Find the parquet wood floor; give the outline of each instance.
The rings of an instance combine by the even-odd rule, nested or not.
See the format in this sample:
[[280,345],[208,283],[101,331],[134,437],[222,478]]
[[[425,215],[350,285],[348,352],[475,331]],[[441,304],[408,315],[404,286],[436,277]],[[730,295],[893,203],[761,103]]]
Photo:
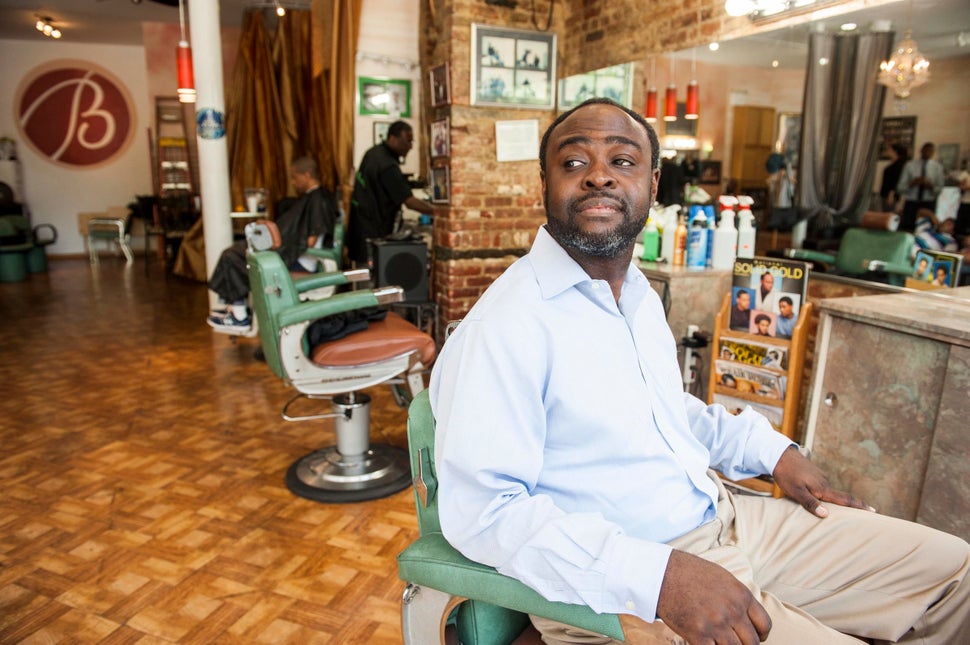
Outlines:
[[[331,420],[287,424],[278,414],[291,392],[253,354],[258,341],[214,334],[204,321],[208,305],[205,286],[153,271],[146,278],[140,258],[129,268],[119,259],[103,257],[99,268],[79,259],[51,259],[49,273],[30,276],[27,282],[0,284],[0,637],[0,643],[281,643],[400,644],[401,637],[396,556],[417,534],[411,491],[364,504],[327,505],[295,497],[284,486],[284,473],[293,460],[334,440]],[[373,397],[371,435],[404,447],[406,411],[397,408],[385,387],[367,391]]]

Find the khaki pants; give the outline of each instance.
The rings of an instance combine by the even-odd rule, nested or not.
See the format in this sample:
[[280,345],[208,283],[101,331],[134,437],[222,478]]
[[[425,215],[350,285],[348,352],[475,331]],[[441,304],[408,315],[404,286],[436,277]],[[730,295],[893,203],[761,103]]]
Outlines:
[[[772,499],[727,493],[718,481],[721,492],[715,520],[671,542],[671,546],[714,562],[728,569],[753,592],[770,614],[773,626],[767,643],[779,645],[859,644],[850,634],[876,641],[948,645],[970,643],[970,547],[965,541],[922,525],[828,503],[829,517],[820,520],[789,499]],[[548,645],[581,643],[603,645],[617,641],[535,616],[531,619]],[[685,642],[658,620],[656,644]]]

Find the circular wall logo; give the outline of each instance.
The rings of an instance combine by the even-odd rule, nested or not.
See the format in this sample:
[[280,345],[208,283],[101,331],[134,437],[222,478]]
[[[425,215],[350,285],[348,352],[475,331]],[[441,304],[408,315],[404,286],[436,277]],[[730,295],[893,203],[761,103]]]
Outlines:
[[123,85],[108,71],[88,61],[54,61],[34,69],[25,76],[18,89],[15,105],[18,127],[23,138],[32,149],[40,155],[58,164],[73,167],[88,167],[104,164],[125,151],[132,140],[134,113],[131,99]]

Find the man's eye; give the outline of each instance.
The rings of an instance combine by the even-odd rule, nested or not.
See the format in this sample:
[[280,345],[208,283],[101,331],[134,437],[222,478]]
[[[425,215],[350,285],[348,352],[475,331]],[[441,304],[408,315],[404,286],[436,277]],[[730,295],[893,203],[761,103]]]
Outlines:
[[580,160],[576,159],[569,159],[564,162],[563,166],[566,168],[573,168],[581,166],[584,162]]
[[635,165],[631,160],[624,158],[619,158],[613,161],[615,165],[629,167]]

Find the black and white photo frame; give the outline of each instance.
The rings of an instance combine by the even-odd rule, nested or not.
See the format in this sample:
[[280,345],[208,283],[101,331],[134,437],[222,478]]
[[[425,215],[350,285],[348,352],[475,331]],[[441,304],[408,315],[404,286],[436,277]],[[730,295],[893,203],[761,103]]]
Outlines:
[[432,107],[439,107],[451,104],[450,75],[450,67],[447,62],[431,69],[429,73],[430,78],[431,98]]
[[550,110],[554,108],[556,95],[556,35],[552,33],[493,27],[473,23],[472,27],[471,94],[471,104],[483,106],[511,106]]

